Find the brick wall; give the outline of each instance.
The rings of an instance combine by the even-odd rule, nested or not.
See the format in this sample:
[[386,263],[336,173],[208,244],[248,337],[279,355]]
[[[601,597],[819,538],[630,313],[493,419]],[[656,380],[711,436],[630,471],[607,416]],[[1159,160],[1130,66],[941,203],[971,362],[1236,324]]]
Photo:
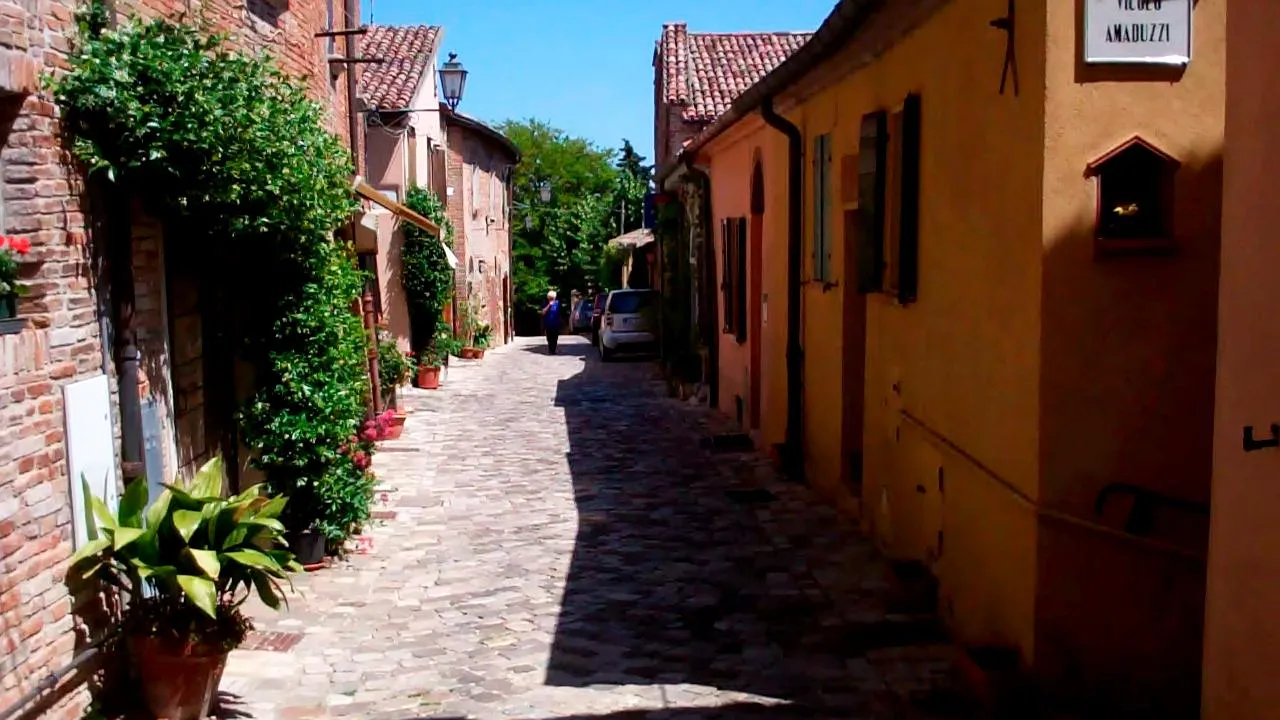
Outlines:
[[[73,23],[73,0],[0,0],[0,230],[30,238],[34,247],[22,271],[31,291],[18,306],[28,325],[22,332],[0,335],[0,708],[6,707],[72,658],[76,643],[70,599],[62,582],[72,549],[71,501],[63,430],[62,385],[114,371],[102,347],[103,314],[78,194],[79,180],[63,161],[58,142],[55,107],[37,93],[40,75],[64,67]],[[173,399],[166,421],[176,436],[201,437],[200,327],[191,289],[163,281],[163,236],[155,225],[142,221],[135,230],[138,322],[147,393]],[[251,49],[270,47],[288,72],[306,78],[312,95],[330,109],[330,129],[347,139],[345,79],[332,76],[322,54],[323,41],[312,36],[327,21],[324,0],[206,1],[205,15],[234,34],[237,45]],[[88,699],[84,686],[73,677],[40,702],[49,718],[79,718]],[[125,0],[115,5],[123,13],[172,16],[201,8],[188,0]],[[166,460],[186,466],[204,455],[205,448],[177,446]],[[167,337],[166,304],[175,336]],[[337,4],[338,27],[343,26],[340,0]]]
[[455,274],[455,298],[459,307],[469,301],[480,315],[480,321],[491,326],[491,346],[497,346],[506,343],[506,304],[504,294],[504,280],[510,273],[510,229],[507,222],[522,222],[523,215],[508,212],[508,190],[505,173],[512,160],[491,140],[464,127],[450,126],[448,137],[448,165],[450,185],[455,190],[448,209],[455,231],[454,251],[459,261]]

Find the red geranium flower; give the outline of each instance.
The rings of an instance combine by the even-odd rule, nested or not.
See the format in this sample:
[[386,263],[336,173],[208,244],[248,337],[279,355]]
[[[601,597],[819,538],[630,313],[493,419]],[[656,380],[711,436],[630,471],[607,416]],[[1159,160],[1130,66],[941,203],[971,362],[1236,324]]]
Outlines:
[[27,254],[30,250],[31,244],[29,238],[12,237],[7,239],[10,247],[19,254]]

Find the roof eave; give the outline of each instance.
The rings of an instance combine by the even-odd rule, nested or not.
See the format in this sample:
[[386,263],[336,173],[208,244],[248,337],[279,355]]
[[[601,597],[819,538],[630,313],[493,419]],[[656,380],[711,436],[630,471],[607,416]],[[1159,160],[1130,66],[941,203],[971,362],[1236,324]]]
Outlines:
[[845,40],[860,28],[869,13],[882,4],[885,0],[841,0],[837,6],[817,30],[811,39],[775,68],[734,99],[729,108],[701,132],[681,151],[680,156],[693,156],[710,142],[746,116],[758,110],[766,100],[777,96],[804,75],[831,57],[843,47]]

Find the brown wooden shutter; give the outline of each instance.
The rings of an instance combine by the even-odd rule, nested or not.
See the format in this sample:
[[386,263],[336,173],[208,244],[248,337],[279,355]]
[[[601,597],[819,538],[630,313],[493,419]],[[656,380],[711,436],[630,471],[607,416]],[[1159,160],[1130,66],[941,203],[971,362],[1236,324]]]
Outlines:
[[736,233],[735,305],[736,315],[735,320],[736,338],[739,343],[745,342],[747,338],[747,290],[748,256],[747,242],[748,236],[746,217],[740,217],[736,219],[737,228]]
[[883,288],[884,256],[883,236],[884,230],[885,173],[887,144],[887,117],[883,110],[862,116],[859,149],[859,215],[862,221],[862,227],[858,239],[858,291],[864,293],[879,292]]
[[449,200],[447,193],[447,184],[446,154],[443,148],[434,145],[430,151],[430,176],[431,189],[443,205],[447,207]]
[[921,130],[922,121],[920,95],[913,93],[906,98],[902,112],[902,130],[900,168],[898,176],[901,182],[899,213],[898,277],[897,281],[898,299],[901,304],[908,304],[917,300],[919,264],[919,216],[920,194]]

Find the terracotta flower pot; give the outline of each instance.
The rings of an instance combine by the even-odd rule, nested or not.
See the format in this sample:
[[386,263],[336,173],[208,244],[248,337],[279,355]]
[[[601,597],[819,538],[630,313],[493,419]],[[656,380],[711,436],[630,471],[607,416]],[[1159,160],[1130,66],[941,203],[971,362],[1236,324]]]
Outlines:
[[441,368],[437,367],[427,367],[423,366],[418,369],[417,379],[419,388],[431,390],[438,389],[440,377]]
[[474,348],[474,355],[475,359],[483,359],[485,354],[485,348]]
[[163,643],[152,637],[130,637],[129,649],[144,703],[153,717],[168,720],[203,720],[208,717],[216,696],[228,653],[198,654],[183,655],[175,653]]
[[404,424],[408,416],[402,413],[397,413],[392,416],[391,421],[388,427],[385,439],[392,440],[397,439],[402,435]]

